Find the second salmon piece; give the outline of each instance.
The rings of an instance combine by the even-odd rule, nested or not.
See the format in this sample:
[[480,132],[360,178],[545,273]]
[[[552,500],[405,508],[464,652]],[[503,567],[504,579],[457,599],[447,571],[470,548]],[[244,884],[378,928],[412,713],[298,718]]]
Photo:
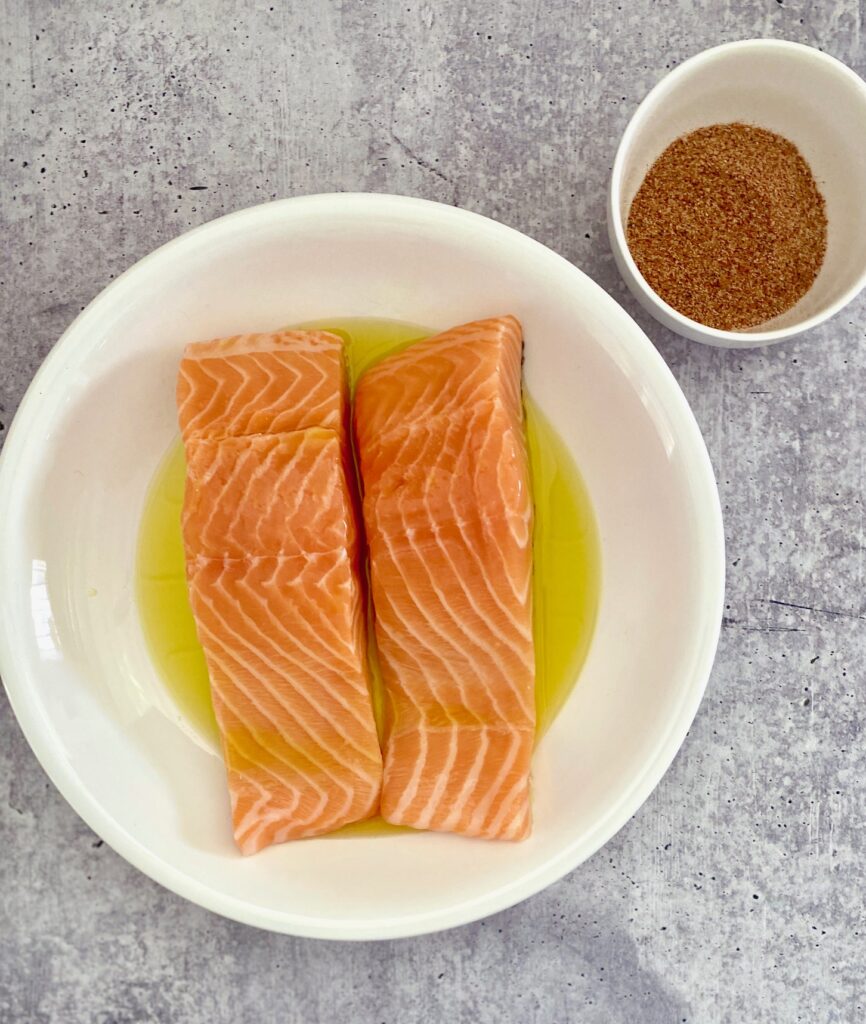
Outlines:
[[177,392],[179,421],[188,459],[183,524],[190,600],[207,665],[226,764],[235,840],[243,853],[253,853],[271,843],[321,834],[375,814],[378,808],[382,767],[371,701],[358,544],[352,486],[345,471],[352,461],[348,445],[346,376],[341,339],[322,332],[285,332],[232,338],[187,346],[181,365]]
[[514,317],[501,317],[464,325],[417,344],[382,361],[362,376],[356,391],[355,417],[377,637],[386,693],[385,769],[381,813],[391,823],[498,839],[522,839],[530,833],[530,760],[535,736],[534,663],[531,604],[532,546],[532,505],[521,392],[522,328]]

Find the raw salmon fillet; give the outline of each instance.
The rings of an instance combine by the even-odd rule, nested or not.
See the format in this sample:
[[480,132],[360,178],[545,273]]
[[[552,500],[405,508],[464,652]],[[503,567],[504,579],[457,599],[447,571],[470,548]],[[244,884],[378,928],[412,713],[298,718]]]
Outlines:
[[195,436],[215,437],[288,432],[321,426],[342,434],[346,426],[348,391],[344,362],[343,343],[339,337],[322,331],[283,331],[269,334],[251,334],[190,344],[185,349],[177,384],[177,401],[179,425],[184,442]]
[[361,376],[355,396],[355,425],[363,489],[363,511],[369,549],[376,632],[386,694],[386,725],[382,814],[391,823],[498,839],[524,839],[530,832],[530,762],[535,734],[534,661],[531,609],[532,510],[521,392],[522,331],[519,322],[511,316],[470,323],[419,343],[384,360]]
[[341,339],[321,332],[282,332],[193,344],[185,350],[177,382],[178,415],[187,455],[187,475],[182,523],[191,605],[208,666],[213,703],[226,763],[235,839],[244,855],[289,839],[321,834],[377,813],[383,768],[372,708],[353,491],[348,479],[347,385]]

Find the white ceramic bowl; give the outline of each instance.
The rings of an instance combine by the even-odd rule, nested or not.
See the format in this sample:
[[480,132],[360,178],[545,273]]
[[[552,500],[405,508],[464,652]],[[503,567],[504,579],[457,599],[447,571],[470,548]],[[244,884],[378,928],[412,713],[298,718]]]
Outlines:
[[[799,44],[773,40],[751,40],[726,44],[700,53],[669,73],[643,100],[626,129],[614,161],[608,200],[608,231],[615,258],[624,280],[640,304],[663,325],[687,338],[722,347],[749,348],[781,341],[818,325],[851,301],[866,283],[866,83],[839,61],[816,49]],[[791,139],[809,163],[825,199],[828,221],[828,246],[824,263],[812,287],[794,307],[771,321],[748,331],[730,332],[709,328],[681,315],[651,289],[636,266],[626,243],[625,226],[630,205],[648,169],[673,140],[698,127],[737,121],[758,125]]]
[[[421,200],[377,195],[329,195],[286,200],[240,212],[190,232],[141,261],[103,292],[68,329],[37,375],[13,423],[0,464],[0,668],[21,727],[48,774],[84,820],[120,854],[165,886],[221,914],[262,927],[307,936],[353,939],[403,936],[453,926],[507,907],[552,883],[593,853],[624,824],[656,785],[679,747],[701,699],[716,647],[723,596],[723,537],[717,489],[701,435],[682,393],[662,359],[630,317],[583,273],[535,241],[478,215]],[[186,341],[329,316],[362,315],[410,320],[439,328],[508,311],[525,324],[527,386],[570,446],[588,486],[601,530],[603,589],[596,632],[579,684],[535,754],[534,836],[523,844],[499,844],[429,833],[313,840],[282,845],[245,860],[233,848],[221,758],[173,705],[147,655],[131,588],[134,548],[143,500],[154,470],[175,436],[174,383],[180,349]]]

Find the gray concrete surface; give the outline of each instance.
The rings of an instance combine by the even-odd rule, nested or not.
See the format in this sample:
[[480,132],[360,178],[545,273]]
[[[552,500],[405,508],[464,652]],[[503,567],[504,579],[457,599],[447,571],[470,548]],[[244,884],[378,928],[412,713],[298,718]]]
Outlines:
[[181,901],[141,875],[99,842],[49,784],[0,697],[0,1021],[62,1024],[346,1022],[380,1024],[438,1021],[607,1024],[751,1021],[854,1022],[866,1019],[864,912],[866,820],[864,530],[864,299],[803,340],[751,354],[717,351],[678,340],[640,314],[617,278],[604,232],[604,191],[617,140],[637,102],[666,69],[712,43],[753,36],[783,37],[817,45],[866,72],[865,7],[856,0],[707,0],[595,2],[416,0],[272,2],[0,1],[2,212],[0,421],[6,428],[33,373],[65,325],[109,280],[160,243],[216,215],[274,197],[347,188],[414,194],[475,209],[537,237],[585,269],[633,313],[663,352],[692,402],[718,472],[729,544],[727,610],[717,663],[700,713],[674,766],[642,810],[600,853],[557,885],[519,907],[451,933],[387,944],[315,943],[249,930]]

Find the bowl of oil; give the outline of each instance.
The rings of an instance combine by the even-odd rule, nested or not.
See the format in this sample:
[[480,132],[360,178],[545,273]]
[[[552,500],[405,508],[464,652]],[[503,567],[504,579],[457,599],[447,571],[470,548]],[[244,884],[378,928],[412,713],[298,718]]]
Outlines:
[[[390,196],[340,195],[287,200],[231,215],[191,232],[143,260],[103,292],[67,331],[38,374],[15,419],[0,462],[0,571],[5,582],[0,638],[0,668],[16,715],[36,754],[63,795],[105,841],[148,875],[189,899],[239,921],[292,934],[347,939],[397,937],[454,926],[514,904],[562,876],[599,848],[637,809],[675,756],[703,693],[717,641],[724,581],[719,500],[703,441],[683,395],[648,339],[617,304],[580,271],[526,236],[476,215],[427,202]],[[533,764],[534,826],[530,840],[499,844],[365,823],[324,838],[287,843],[245,859],[234,848],[207,677],[186,594],[180,524],[184,463],[175,420],[174,383],[181,348],[190,340],[294,324],[323,326],[345,337],[352,379],[383,355],[454,324],[509,311],[520,317],[526,338],[525,399],[535,511],[533,600],[537,663],[538,742]]]

